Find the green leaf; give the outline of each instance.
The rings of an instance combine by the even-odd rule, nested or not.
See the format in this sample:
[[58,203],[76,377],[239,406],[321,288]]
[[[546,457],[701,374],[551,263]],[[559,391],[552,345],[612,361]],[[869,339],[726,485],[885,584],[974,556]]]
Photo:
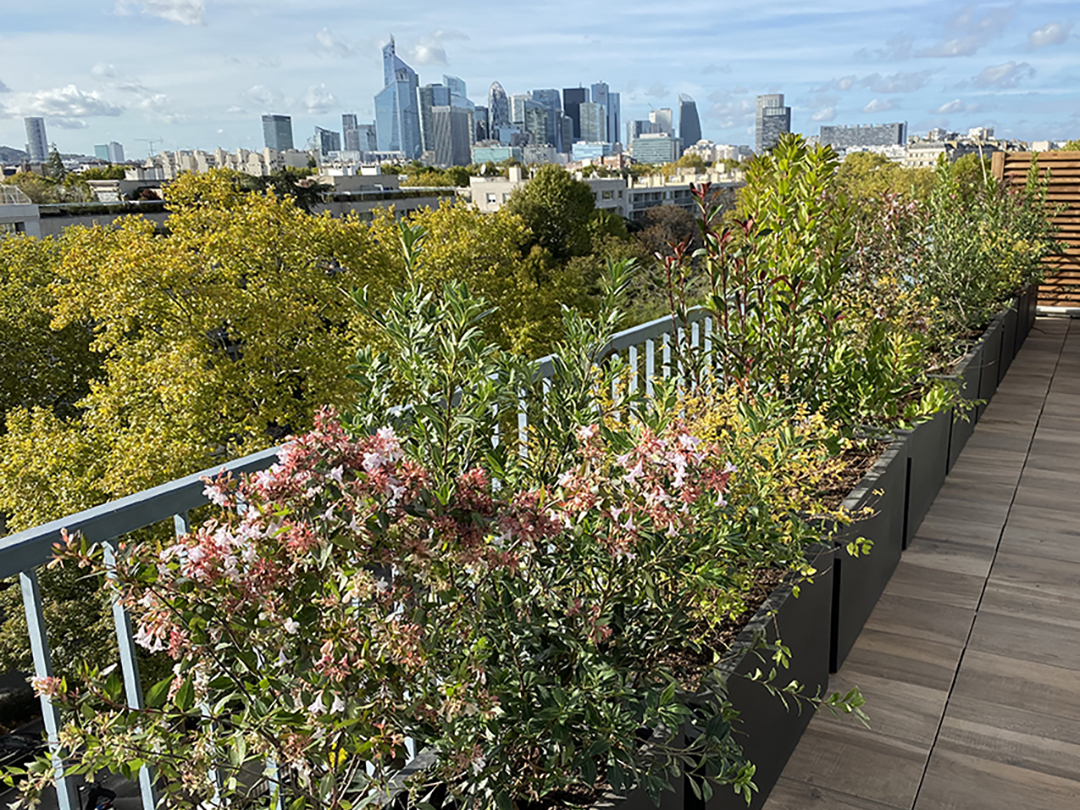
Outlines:
[[195,694],[193,681],[190,677],[185,679],[177,691],[175,698],[175,706],[182,712],[188,712],[194,706]]

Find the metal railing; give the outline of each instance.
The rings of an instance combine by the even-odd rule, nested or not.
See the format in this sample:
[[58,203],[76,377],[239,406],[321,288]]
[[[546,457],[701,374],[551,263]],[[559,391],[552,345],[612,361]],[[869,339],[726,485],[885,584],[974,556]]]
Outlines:
[[[19,575],[36,677],[52,677],[53,671],[44,618],[44,609],[36,569],[48,563],[64,532],[82,534],[89,542],[106,544],[107,560],[124,535],[171,519],[177,536],[190,532],[190,510],[207,504],[204,479],[226,471],[237,475],[267,469],[276,461],[280,447],[275,447],[207,469],[147,490],[0,538],[0,577]],[[691,310],[686,323],[677,325],[669,315],[615,334],[600,354],[605,358],[625,356],[628,373],[627,388],[629,392],[643,391],[647,397],[653,393],[654,381],[674,377],[682,381],[680,363],[673,363],[673,340],[686,341],[709,357],[711,353],[712,322],[703,308]],[[128,706],[143,708],[143,697],[131,620],[125,608],[114,597],[113,615]],[[80,810],[73,780],[63,775],[63,765],[58,756],[59,713],[47,696],[40,697],[45,728],[57,770],[57,791],[60,810]],[[145,766],[139,776],[143,810],[154,810],[156,803],[153,774]],[[518,440],[523,451],[527,444],[529,425],[528,403],[522,397],[517,414]],[[538,380],[551,379],[555,374],[554,354],[535,361]]]

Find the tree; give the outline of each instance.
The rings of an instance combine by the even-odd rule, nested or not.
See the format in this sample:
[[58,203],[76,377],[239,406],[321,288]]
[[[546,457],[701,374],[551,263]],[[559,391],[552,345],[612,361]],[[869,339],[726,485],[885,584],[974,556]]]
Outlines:
[[858,152],[849,154],[838,170],[839,186],[859,205],[861,201],[880,200],[888,194],[898,194],[907,199],[926,200],[933,185],[933,171],[926,169],[907,169],[889,160],[883,155],[870,152]]
[[[127,216],[118,228],[70,228],[59,243],[51,308],[54,329],[74,331],[93,325],[92,345],[102,369],[72,414],[58,416],[51,407],[17,407],[7,414],[7,434],[0,437],[0,507],[11,529],[23,529],[277,443],[289,434],[308,429],[319,406],[349,407],[358,393],[345,371],[357,347],[356,313],[346,290],[368,285],[385,294],[385,266],[366,226],[354,218],[306,215],[291,197],[241,192],[228,172],[179,177],[166,191],[170,214],[168,235],[156,235],[153,223]],[[68,638],[67,621],[74,610],[90,626],[102,618],[87,606],[95,597],[64,582],[49,583],[42,581],[56,612],[47,615],[50,636]],[[27,669],[29,661],[17,587],[0,594],[0,608],[8,619],[0,632],[0,659],[5,667]],[[69,674],[85,661],[108,662],[111,634],[86,634],[54,650],[56,665]],[[69,595],[81,601],[64,605]]]
[[55,144],[53,143],[46,166],[47,176],[55,182],[62,182],[67,173],[60,155]]
[[125,167],[111,164],[106,167],[91,167],[79,173],[79,177],[83,180],[87,181],[92,180],[121,180],[125,179],[126,173]]
[[325,193],[332,190],[332,186],[317,182],[312,178],[313,172],[310,168],[299,168],[285,167],[265,176],[257,176],[235,172],[231,175],[240,190],[260,192],[270,190],[279,197],[290,197],[303,212],[311,213],[313,207],[323,201]]
[[521,217],[531,232],[534,244],[548,251],[557,262],[587,253],[590,245],[588,223],[595,207],[594,195],[587,184],[574,178],[560,166],[548,164],[539,168],[531,179],[513,192],[506,206],[508,211]]
[[73,321],[58,329],[51,326],[56,297],[53,285],[57,280],[57,263],[63,252],[63,240],[42,240],[22,235],[13,235],[0,240],[0,333],[5,337],[0,343],[0,420],[13,409],[40,407],[63,419],[76,415],[76,403],[88,393],[90,381],[100,374],[100,357],[90,351],[92,328],[87,321]]
[[1080,139],[1073,139],[1066,142],[1066,143],[1062,148],[1063,151],[1080,151]]

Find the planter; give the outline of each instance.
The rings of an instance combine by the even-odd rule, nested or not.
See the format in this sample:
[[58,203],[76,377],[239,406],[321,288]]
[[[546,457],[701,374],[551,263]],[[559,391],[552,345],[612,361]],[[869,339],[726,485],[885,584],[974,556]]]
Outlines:
[[[893,441],[844,502],[842,506],[854,512],[869,508],[873,510],[872,516],[857,522],[843,530],[836,539],[836,554],[833,564],[833,605],[830,653],[830,672],[838,671],[875,606],[900,559],[905,542],[905,515],[908,461],[908,443],[906,435]],[[870,553],[856,557],[849,555],[844,547],[860,536],[873,542]]]
[[[769,668],[755,655],[745,652],[742,657],[729,659],[721,674],[727,684],[729,700],[740,713],[739,733],[745,756],[757,766],[754,781],[758,789],[749,805],[729,788],[718,787],[706,806],[688,787],[683,790],[686,810],[755,810],[762,807],[814,713],[813,708],[804,704],[787,706],[762,685],[738,676]],[[796,679],[809,694],[826,693],[829,678],[830,622],[833,587],[830,549],[817,556],[813,565],[818,571],[811,583],[802,583],[796,599],[790,585],[782,585],[773,592],[735,642],[733,649],[743,648],[748,651],[758,635],[774,641],[778,636],[791,652],[790,669],[780,671],[776,683],[781,687]]]
[[913,430],[900,432],[907,440],[906,501],[904,524],[904,549],[908,546],[929,510],[943,483],[947,472],[950,450],[950,436],[953,425],[953,408],[935,413],[931,419],[916,426]]
[[1003,380],[1009,368],[1017,350],[1018,318],[1019,298],[1014,298],[1009,307],[1002,314],[1002,337],[1000,345],[998,368],[998,385]]
[[[950,377],[958,382],[962,399],[969,402],[978,398],[979,380],[982,362],[982,344],[980,342],[958,363],[954,372]],[[952,427],[949,441],[947,470],[951,470],[971,435],[978,418],[978,410],[974,407],[952,409]]]
[[981,417],[996,391],[998,380],[998,369],[1003,333],[1003,316],[999,314],[993,318],[979,342],[982,344],[982,363],[979,381],[978,398],[983,401],[978,407],[978,416]]

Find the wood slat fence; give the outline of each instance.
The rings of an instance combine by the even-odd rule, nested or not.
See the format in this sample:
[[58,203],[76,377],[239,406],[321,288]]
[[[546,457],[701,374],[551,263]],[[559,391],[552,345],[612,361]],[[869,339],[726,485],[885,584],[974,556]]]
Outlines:
[[1050,177],[1046,204],[1056,211],[1052,221],[1057,227],[1057,238],[1065,247],[1063,254],[1048,257],[1043,261],[1046,265],[1046,279],[1039,289],[1038,305],[1058,307],[1080,308],[1080,152],[1055,151],[1051,152],[1000,152],[992,154],[992,166],[995,177],[1014,185],[1024,185],[1033,157],[1037,156],[1040,175]]

